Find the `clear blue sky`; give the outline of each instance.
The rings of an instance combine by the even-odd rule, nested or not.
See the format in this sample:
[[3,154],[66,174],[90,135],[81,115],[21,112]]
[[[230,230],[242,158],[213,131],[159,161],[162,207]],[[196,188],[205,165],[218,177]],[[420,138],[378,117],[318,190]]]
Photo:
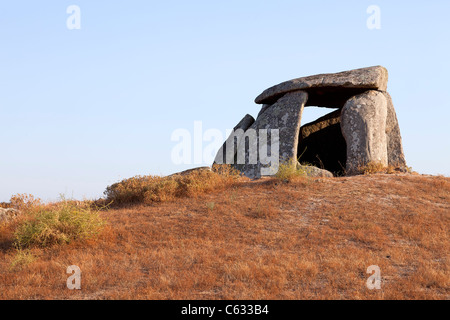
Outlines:
[[[171,140],[171,133],[178,128],[193,130],[194,120],[203,121],[203,128],[230,129],[247,113],[256,116],[260,107],[253,102],[254,98],[267,87],[292,78],[326,72],[334,72],[376,65],[384,65],[390,72],[388,89],[393,97],[401,129],[408,164],[421,173],[450,175],[450,136],[449,132],[450,102],[450,1],[261,1],[146,1],[78,0],[28,1],[17,0],[0,2],[0,201],[7,201],[14,193],[30,193],[47,200],[57,199],[60,194],[81,199],[100,197],[108,184],[139,174],[168,174],[194,166],[177,166],[171,162],[171,151],[176,143]],[[68,5],[78,5],[81,10],[81,30],[69,30],[66,26]],[[373,3],[381,8],[381,30],[369,30],[366,25],[369,14],[365,11]],[[325,112],[312,108],[305,110],[304,124]]]

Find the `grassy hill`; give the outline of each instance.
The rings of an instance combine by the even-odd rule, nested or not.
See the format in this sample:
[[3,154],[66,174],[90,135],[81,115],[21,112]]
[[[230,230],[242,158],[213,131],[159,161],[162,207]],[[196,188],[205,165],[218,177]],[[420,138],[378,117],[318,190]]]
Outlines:
[[[218,180],[208,178],[195,185],[196,178],[187,178],[177,185],[158,180],[146,197],[103,210],[99,214],[106,224],[97,236],[53,245],[31,245],[17,250],[17,228],[29,218],[22,218],[0,226],[0,299],[446,299],[450,298],[449,241],[450,219],[450,178],[407,174],[376,174],[338,178],[298,178],[288,182],[274,178],[251,181],[245,178]],[[82,290],[66,289],[66,268],[76,264],[82,271]],[[369,290],[366,286],[368,266],[380,266],[382,282],[380,290]],[[158,190],[171,189],[169,197],[162,197]]]

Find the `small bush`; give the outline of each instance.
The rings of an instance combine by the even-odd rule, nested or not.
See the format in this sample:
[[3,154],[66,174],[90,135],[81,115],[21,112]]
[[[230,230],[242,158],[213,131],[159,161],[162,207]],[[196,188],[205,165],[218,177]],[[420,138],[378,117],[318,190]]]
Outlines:
[[8,209],[12,207],[10,203],[2,202],[0,202],[0,208]]
[[366,175],[370,174],[383,173],[387,170],[387,167],[381,163],[377,162],[370,162],[365,165],[360,167],[359,170],[360,173]]
[[29,215],[29,219],[24,221],[18,225],[14,235],[16,247],[20,249],[33,246],[44,247],[55,244],[64,244],[69,243],[74,240],[91,238],[96,235],[104,224],[97,211],[94,211],[87,207],[81,207],[69,201],[62,201],[62,202],[52,205],[34,207]]
[[385,174],[392,174],[402,172],[406,172],[411,173],[412,169],[409,167],[405,167],[393,165],[390,165],[386,166],[379,162],[376,162],[373,161],[369,162],[365,165],[359,167],[358,170],[360,174],[362,174],[367,175],[380,173]]
[[290,181],[294,179],[302,177],[306,177],[306,173],[304,169],[300,168],[296,165],[297,161],[288,160],[283,162],[279,164],[279,169],[275,177],[283,181]]
[[20,210],[27,211],[29,211],[42,205],[42,203],[41,199],[37,198],[30,194],[16,194],[18,195],[13,195],[10,200],[10,207]]
[[154,176],[138,176],[128,179],[122,181],[107,187],[105,194],[107,202],[112,202],[119,205],[124,204],[142,203],[147,204],[169,201],[182,197],[190,197],[209,192],[213,190],[224,188],[233,184],[239,176],[239,173],[228,165],[216,165],[210,170],[195,170],[184,175],[178,174],[166,177]]
[[28,250],[24,250],[18,249],[10,265],[10,270],[19,270],[24,267],[32,263],[36,260],[36,257]]

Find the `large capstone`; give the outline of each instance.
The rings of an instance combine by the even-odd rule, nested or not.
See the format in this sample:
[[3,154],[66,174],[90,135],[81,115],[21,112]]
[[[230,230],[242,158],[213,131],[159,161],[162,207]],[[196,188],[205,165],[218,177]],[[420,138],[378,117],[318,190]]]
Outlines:
[[300,90],[306,91],[309,95],[307,106],[318,106],[334,108],[343,106],[347,100],[353,96],[364,92],[368,90],[378,90],[385,91],[387,87],[388,75],[388,71],[382,66],[371,67],[336,73],[326,74],[322,74],[294,79],[281,83],[266,90],[255,99],[256,104],[270,104],[277,100],[281,96],[289,92]]

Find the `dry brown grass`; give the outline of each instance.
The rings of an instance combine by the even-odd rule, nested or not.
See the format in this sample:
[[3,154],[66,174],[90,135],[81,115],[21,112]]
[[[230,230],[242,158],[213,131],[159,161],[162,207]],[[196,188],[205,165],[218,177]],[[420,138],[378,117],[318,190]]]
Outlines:
[[151,204],[157,202],[164,202],[173,200],[184,197],[194,197],[215,190],[227,188],[233,184],[239,176],[238,172],[229,165],[216,165],[210,170],[196,170],[184,175],[178,174],[166,177],[156,176],[137,176],[114,184],[108,187],[105,192],[106,202],[116,205],[133,204]]
[[[24,256],[25,264],[17,262],[12,244],[14,225],[0,226],[0,299],[449,299],[450,273],[448,259],[449,246],[450,178],[406,175],[381,175],[299,180],[283,183],[275,179],[266,179],[253,182],[243,179],[229,187],[156,204],[132,206],[101,212],[109,224],[99,238],[46,249],[32,248]],[[71,291],[66,288],[66,267],[75,264],[82,269],[82,290]],[[366,268],[375,264],[381,268],[382,289],[371,291],[366,288]],[[14,260],[21,268],[10,268]]]
[[412,169],[410,167],[406,167],[399,165],[391,165],[386,166],[379,162],[370,162],[358,168],[358,172],[361,174],[367,175],[374,174],[391,174],[405,172],[412,173]]

